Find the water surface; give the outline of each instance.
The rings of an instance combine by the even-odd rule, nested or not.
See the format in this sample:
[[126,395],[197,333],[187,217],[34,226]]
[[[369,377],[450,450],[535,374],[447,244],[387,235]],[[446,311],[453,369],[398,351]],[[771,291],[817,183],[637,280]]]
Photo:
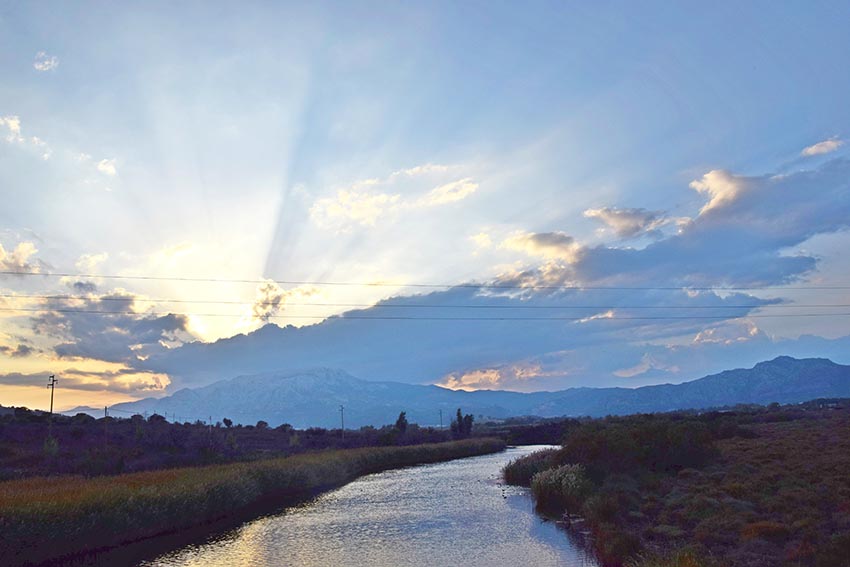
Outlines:
[[213,540],[174,551],[142,564],[149,567],[156,566],[359,566],[371,565],[406,566],[461,565],[465,567],[511,565],[595,567],[596,563],[572,543],[565,532],[555,524],[536,515],[528,490],[501,485],[500,470],[507,461],[543,447],[515,447],[501,453],[383,472],[363,477],[300,506],[249,522]]

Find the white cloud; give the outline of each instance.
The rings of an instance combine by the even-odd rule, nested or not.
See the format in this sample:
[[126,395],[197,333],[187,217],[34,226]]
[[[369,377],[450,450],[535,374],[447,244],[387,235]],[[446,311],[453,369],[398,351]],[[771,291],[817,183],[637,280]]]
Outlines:
[[[446,182],[433,186],[433,182],[439,182],[451,168],[446,166],[428,164],[394,172],[385,178],[371,178],[360,180],[347,187],[337,190],[334,196],[319,198],[310,208],[310,217],[317,226],[324,228],[331,228],[341,232],[350,229],[352,225],[375,226],[380,218],[404,211],[434,207],[461,201],[477,191],[479,186],[473,179],[468,177]],[[431,189],[422,195],[422,188],[426,183],[431,185]]]
[[747,320],[727,322],[701,331],[693,338],[693,344],[731,344],[749,341],[757,337],[761,334],[761,330],[751,321]]
[[615,233],[618,237],[625,238],[636,236],[640,234],[654,234],[658,229],[672,221],[660,211],[651,211],[641,208],[627,208],[603,207],[584,211],[583,215],[587,218],[593,218],[602,222]]
[[36,55],[32,66],[38,71],[43,72],[54,70],[59,66],[59,59],[55,56],[49,55],[44,51],[39,51]]
[[673,365],[668,365],[661,362],[648,353],[645,353],[638,364],[632,367],[617,370],[612,373],[616,376],[623,378],[630,378],[644,374],[651,370],[659,370],[667,372],[676,373],[680,371],[680,367]]
[[492,237],[487,233],[483,231],[469,237],[473,242],[478,249],[483,249],[492,247]]
[[843,140],[834,137],[809,146],[805,148],[801,151],[801,155],[806,157],[830,153],[836,151],[844,144]]
[[708,195],[709,200],[700,211],[701,215],[711,210],[719,208],[735,200],[748,186],[747,178],[741,176],[737,176],[725,170],[713,170],[703,175],[701,179],[692,181],[689,186],[698,192]]
[[39,251],[32,242],[21,242],[11,252],[7,252],[0,243],[0,270],[9,272],[38,272],[39,268],[38,264],[30,263],[29,258]]
[[483,389],[524,389],[522,383],[552,376],[563,376],[567,372],[554,372],[550,370],[545,370],[541,364],[525,361],[492,368],[482,368],[459,372],[448,373],[435,385],[454,390],[462,390],[471,391]]
[[104,252],[103,253],[93,254],[84,254],[79,257],[75,264],[76,268],[83,273],[92,273],[103,263],[109,258],[108,253]]
[[396,171],[391,174],[391,178],[402,176],[412,177],[436,173],[444,173],[450,170],[450,166],[435,164],[425,164],[418,166]]
[[399,203],[401,197],[397,194],[371,193],[353,190],[339,190],[336,196],[317,200],[310,209],[310,217],[318,226],[326,228],[333,227],[344,229],[349,220],[364,226],[374,226],[379,218]]
[[15,115],[8,115],[6,116],[0,117],[0,126],[3,126],[7,130],[6,139],[9,142],[23,142],[24,140],[21,136],[21,122],[19,117]]
[[562,232],[534,233],[518,231],[505,239],[501,244],[503,248],[525,252],[530,255],[542,257],[546,259],[558,259],[573,263],[580,248],[574,238]]
[[433,189],[426,195],[417,201],[415,205],[426,207],[450,203],[462,200],[474,193],[478,189],[478,185],[470,178],[463,179],[444,184]]
[[45,141],[35,136],[27,138],[22,135],[21,119],[15,115],[0,116],[0,126],[6,130],[5,140],[9,143],[14,144],[33,149],[40,152],[42,159],[46,160],[50,158],[52,154],[52,150]]
[[585,323],[596,320],[612,319],[616,316],[614,310],[608,310],[601,313],[598,313],[578,320],[577,323]]
[[96,164],[97,170],[104,174],[108,176],[114,176],[117,174],[116,163],[116,159],[103,159]]

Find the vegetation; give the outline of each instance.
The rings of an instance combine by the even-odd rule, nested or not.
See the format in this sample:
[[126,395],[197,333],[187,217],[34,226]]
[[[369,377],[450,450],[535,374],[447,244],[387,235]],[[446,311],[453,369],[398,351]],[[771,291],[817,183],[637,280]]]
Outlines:
[[274,428],[264,421],[244,426],[224,417],[218,424],[192,423],[172,423],[156,413],[145,419],[141,414],[126,418],[96,418],[81,413],[73,417],[54,415],[51,433],[47,414],[17,407],[13,412],[0,416],[0,481],[39,475],[72,474],[93,476],[188,466],[199,466],[286,456],[319,450],[430,443],[450,441],[453,437],[450,431],[408,424],[404,411],[394,425],[346,430],[344,438],[341,431],[316,428],[297,430],[287,424]]
[[446,443],[330,451],[267,460],[201,467],[172,469],[94,478],[74,476],[24,479],[0,483],[0,552],[4,565],[35,563],[141,539],[209,522],[246,510],[263,502],[273,502],[278,506],[288,505],[323,490],[343,484],[359,476],[387,469],[495,452],[504,448],[504,443],[495,439],[475,439]]
[[530,486],[541,510],[569,514],[573,525],[590,530],[592,548],[604,565],[628,565],[632,567],[766,567],[770,566],[835,567],[850,565],[850,426],[850,400],[822,400],[794,406],[749,407],[719,412],[646,415],[566,422],[562,449],[540,452],[510,463],[504,470],[506,482]]
[[463,439],[469,437],[471,434],[473,425],[474,417],[470,414],[463,415],[461,410],[459,407],[457,410],[456,418],[452,420],[450,427],[452,435],[455,439]]

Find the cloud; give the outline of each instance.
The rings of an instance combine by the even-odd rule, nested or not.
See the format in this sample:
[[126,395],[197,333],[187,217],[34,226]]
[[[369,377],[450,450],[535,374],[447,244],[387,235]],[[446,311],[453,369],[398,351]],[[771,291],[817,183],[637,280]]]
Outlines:
[[437,187],[428,192],[425,196],[416,201],[416,206],[427,207],[446,204],[456,202],[466,198],[475,192],[478,188],[478,184],[474,182],[471,178],[460,179]]
[[7,116],[0,117],[0,125],[6,129],[6,140],[9,142],[21,142],[24,140],[21,136],[21,122],[18,116],[9,115]]
[[677,373],[681,370],[678,366],[665,364],[657,360],[651,355],[647,353],[642,357],[640,362],[635,366],[614,371],[613,375],[624,378],[630,378],[644,374],[651,370],[660,370],[666,372]]
[[709,199],[707,203],[700,209],[700,214],[704,214],[709,211],[723,206],[736,200],[740,193],[747,190],[750,179],[743,176],[736,176],[725,170],[713,170],[703,175],[703,177],[690,183],[690,187],[700,193],[708,195]]
[[116,163],[116,159],[103,159],[96,164],[97,170],[103,174],[108,176],[113,177],[117,174]]
[[764,333],[751,321],[747,320],[735,320],[737,321],[725,322],[714,325],[699,332],[693,339],[693,343],[698,344],[704,344],[715,343],[725,344],[740,343],[750,341]]
[[154,353],[176,347],[193,338],[189,331],[187,317],[180,315],[153,315],[136,308],[136,295],[120,291],[94,297],[68,296],[64,298],[51,298],[43,302],[44,311],[30,318],[33,333],[57,340],[53,348],[54,353],[61,358],[86,358],[109,362],[129,363],[144,359]]
[[40,153],[43,160],[48,160],[52,154],[52,150],[46,142],[35,136],[27,138],[22,135],[21,119],[15,115],[0,116],[0,127],[6,130],[5,138],[6,142],[24,147],[33,149]]
[[522,390],[523,383],[557,375],[566,374],[566,372],[555,372],[544,370],[543,366],[539,363],[520,362],[515,364],[505,365],[493,368],[482,368],[459,372],[449,373],[435,384],[448,389],[473,391],[483,389],[495,389]]
[[41,72],[47,72],[56,69],[59,65],[59,59],[55,56],[49,55],[44,51],[39,51],[36,55],[33,64],[33,68]]
[[393,172],[390,176],[391,180],[398,177],[414,177],[438,173],[445,173],[453,169],[452,166],[436,164],[422,164],[424,165],[415,166],[411,168],[404,169]]
[[398,204],[401,198],[398,194],[373,193],[363,192],[356,190],[339,190],[335,197],[318,199],[310,209],[311,219],[320,227],[344,226],[349,221],[365,226],[374,226],[377,220],[389,210]]
[[710,172],[690,185],[708,196],[708,201],[695,218],[681,225],[677,233],[661,238],[642,248],[622,247],[606,245],[583,246],[564,233],[521,233],[506,244],[508,248],[520,249],[533,256],[565,259],[567,264],[546,264],[502,275],[502,282],[526,286],[564,284],[586,285],[739,286],[766,286],[788,284],[811,273],[816,269],[818,258],[801,252],[789,252],[815,235],[833,233],[850,228],[850,160],[835,159],[814,170],[782,175],[744,176],[720,170]]
[[0,374],[0,385],[21,386],[35,386],[42,387],[46,382],[46,377],[51,374],[56,374],[59,386],[64,389],[99,392],[104,391],[129,394],[138,394],[163,391],[171,382],[167,375],[157,373],[141,372],[127,368],[117,370],[99,371],[93,371],[70,368],[60,372],[46,371],[39,373],[12,373]]
[[31,257],[39,251],[32,242],[19,242],[12,252],[7,252],[1,243],[0,246],[0,271],[6,272],[25,273],[40,272],[40,267],[39,263],[30,261]]
[[[317,199],[309,209],[310,218],[317,226],[344,232],[355,226],[374,227],[379,219],[403,212],[446,205],[464,200],[477,191],[480,186],[470,177],[445,181],[446,174],[452,173],[453,167],[428,164],[394,172],[385,178],[371,178],[358,181],[347,187],[338,189],[333,196]],[[432,187],[422,194],[423,187]]]
[[27,357],[36,352],[36,349],[25,344],[19,344],[15,347],[11,347],[6,345],[0,345],[0,354],[1,354],[15,358],[20,358]]
[[571,262],[575,260],[576,254],[580,248],[574,238],[562,232],[533,233],[518,231],[504,240],[501,246],[507,249],[521,251],[533,256],[538,256],[548,259],[557,259]]
[[81,294],[93,294],[97,292],[98,288],[94,282],[79,280],[77,281],[69,280],[64,282],[66,286],[72,289],[74,293]]
[[88,274],[92,273],[110,257],[107,252],[101,252],[103,253],[89,254],[84,254],[79,257],[75,263],[75,267],[80,271]]
[[283,310],[287,301],[294,298],[305,298],[319,293],[319,289],[312,286],[302,286],[288,290],[282,288],[275,282],[270,280],[258,286],[256,297],[251,309],[252,317],[257,320],[264,322],[268,322],[270,318],[276,315]]
[[655,236],[660,236],[658,229],[672,221],[660,211],[651,211],[641,208],[627,208],[603,207],[595,209],[589,209],[583,212],[584,217],[597,219],[613,230],[616,235],[621,238],[628,238],[643,234],[649,234]]
[[478,249],[483,249],[492,247],[492,238],[489,233],[484,232],[480,232],[476,234],[469,237],[473,242]]
[[842,140],[835,137],[828,139],[806,147],[801,151],[801,155],[806,157],[831,153],[839,149],[844,144],[843,140]]

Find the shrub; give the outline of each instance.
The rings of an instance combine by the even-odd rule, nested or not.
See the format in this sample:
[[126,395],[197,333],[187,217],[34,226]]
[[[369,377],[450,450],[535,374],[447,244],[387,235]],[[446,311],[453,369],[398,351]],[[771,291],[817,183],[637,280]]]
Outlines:
[[741,531],[741,536],[744,541],[759,538],[778,543],[783,542],[789,537],[789,528],[784,524],[771,521],[759,521],[744,525]]
[[635,559],[627,563],[625,567],[707,567],[711,564],[699,557],[693,552],[689,550],[679,550],[663,555],[656,555],[641,557]]
[[561,509],[571,513],[578,513],[592,489],[592,485],[586,475],[583,465],[571,464],[539,472],[532,477],[531,488],[539,506],[548,509]]
[[534,475],[553,466],[553,459],[557,453],[557,449],[544,449],[510,461],[502,470],[504,480],[507,484],[522,486],[530,486],[532,478]]

